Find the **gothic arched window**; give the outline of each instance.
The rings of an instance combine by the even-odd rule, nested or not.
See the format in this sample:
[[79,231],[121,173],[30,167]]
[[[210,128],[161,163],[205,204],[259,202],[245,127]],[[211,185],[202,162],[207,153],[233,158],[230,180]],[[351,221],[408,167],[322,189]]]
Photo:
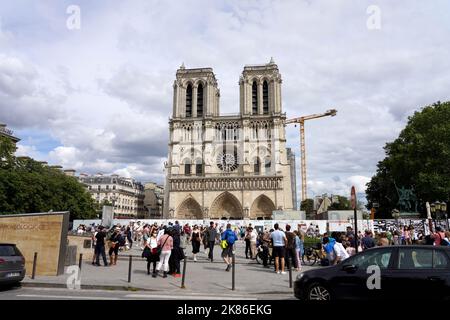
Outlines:
[[192,86],[190,83],[187,87],[186,92],[186,117],[192,117]]
[[258,90],[256,81],[254,81],[252,85],[252,114],[257,114],[258,112],[258,96],[257,92]]
[[197,159],[195,165],[196,163],[196,174],[197,176],[201,176],[203,173],[203,166],[202,161],[201,159]]
[[261,166],[259,158],[255,158],[254,163],[254,173],[255,175],[259,175],[260,173],[260,166]]
[[268,86],[267,81],[264,81],[263,84],[263,114],[269,114],[269,107]]
[[186,159],[184,162],[185,171],[185,175],[191,175],[191,163],[190,159]]
[[264,163],[265,169],[265,173],[266,175],[270,174],[271,165],[271,161],[270,158],[266,158],[265,161],[265,165]]
[[198,85],[197,94],[197,117],[202,117],[203,115],[203,86],[201,83]]

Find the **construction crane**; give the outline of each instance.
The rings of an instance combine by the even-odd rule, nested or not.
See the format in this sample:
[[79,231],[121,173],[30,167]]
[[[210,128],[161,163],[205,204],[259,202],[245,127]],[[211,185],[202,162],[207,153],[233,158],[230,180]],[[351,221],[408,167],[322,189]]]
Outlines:
[[325,112],[326,113],[318,114],[314,114],[306,116],[299,117],[291,119],[285,121],[285,124],[293,124],[291,123],[299,124],[300,130],[300,144],[301,164],[301,168],[302,190],[302,201],[306,200],[307,196],[306,172],[306,163],[305,144],[305,140],[304,123],[306,120],[310,120],[328,116],[335,116],[338,110],[332,109]]

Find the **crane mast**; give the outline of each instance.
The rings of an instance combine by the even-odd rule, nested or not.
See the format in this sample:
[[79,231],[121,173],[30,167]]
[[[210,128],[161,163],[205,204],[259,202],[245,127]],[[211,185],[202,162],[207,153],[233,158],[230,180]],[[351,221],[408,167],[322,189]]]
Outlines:
[[301,166],[301,178],[302,184],[301,197],[301,201],[307,200],[307,194],[306,171],[306,157],[305,136],[305,132],[304,123],[306,120],[310,120],[328,116],[335,116],[338,110],[332,109],[327,111],[324,113],[319,114],[315,114],[299,117],[293,118],[285,121],[285,124],[299,124],[300,138],[300,144]]

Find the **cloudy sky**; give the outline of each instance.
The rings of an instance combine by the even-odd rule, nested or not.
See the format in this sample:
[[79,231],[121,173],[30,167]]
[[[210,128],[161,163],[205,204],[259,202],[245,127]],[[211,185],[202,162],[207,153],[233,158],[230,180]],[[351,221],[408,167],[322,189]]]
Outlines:
[[[419,1],[356,1],[343,0],[337,1],[166,1],[26,1],[16,0],[0,4],[0,123],[6,123],[20,139],[18,154],[88,173],[116,173],[146,181],[164,182],[163,164],[167,155],[168,122],[172,109],[172,86],[177,68],[184,62],[187,68],[212,67],[218,79],[221,94],[220,107],[222,113],[239,112],[238,79],[245,64],[267,63],[273,56],[283,77],[283,107],[288,117],[306,115],[336,108],[339,115],[306,122],[306,134],[309,195],[327,193],[348,195],[352,183],[360,193],[375,171],[377,162],[384,157],[383,145],[397,136],[414,110],[437,101],[450,100],[450,1]],[[80,29],[67,28],[69,5],[78,5],[81,11]],[[299,154],[297,128],[287,127],[288,144]]]

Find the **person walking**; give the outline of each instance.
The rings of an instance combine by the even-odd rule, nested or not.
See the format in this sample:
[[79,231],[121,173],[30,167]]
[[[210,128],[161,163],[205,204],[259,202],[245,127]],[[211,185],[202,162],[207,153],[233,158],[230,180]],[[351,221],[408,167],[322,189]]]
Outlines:
[[301,257],[303,256],[304,244],[304,237],[302,232],[296,230],[294,231],[295,237],[295,246],[297,262],[297,271],[301,271]]
[[273,255],[275,259],[275,272],[278,274],[287,274],[284,270],[285,266],[285,249],[287,241],[286,235],[283,231],[279,230],[279,226],[277,222],[274,226],[274,230],[271,234],[272,243],[273,247]]
[[158,247],[161,251],[159,258],[159,261],[156,268],[156,274],[158,275],[162,267],[163,269],[163,278],[167,278],[167,273],[169,269],[169,261],[172,249],[173,249],[173,238],[170,236],[168,227],[166,228],[163,235],[159,238],[158,243]]
[[98,226],[98,231],[95,236],[96,242],[95,248],[96,256],[96,265],[100,267],[100,257],[101,255],[104,263],[104,266],[108,266],[105,250],[105,243],[106,233],[104,230],[103,226]]
[[295,235],[294,233],[289,230],[291,230],[291,226],[290,225],[286,225],[286,231],[285,235],[287,239],[286,248],[286,254],[285,258],[287,266],[288,270],[289,269],[293,266],[294,269],[298,268],[297,263],[297,257],[295,241]]
[[130,226],[127,226],[125,233],[126,237],[127,240],[129,245],[129,249],[131,249],[133,244],[132,235],[132,231]]
[[194,225],[191,235],[191,239],[192,247],[193,258],[194,262],[197,262],[197,257],[195,256],[199,253],[200,249],[200,245],[202,241],[202,238],[200,232],[197,225]]
[[217,237],[217,231],[213,221],[210,222],[210,227],[208,228],[206,232],[206,236],[208,241],[208,249],[209,247],[208,260],[209,258],[211,262],[213,262],[214,256],[214,248]]
[[227,264],[226,271],[228,271],[231,269],[234,246],[235,241],[238,239],[236,235],[232,230],[231,228],[231,224],[227,223],[226,230],[222,233],[221,238],[221,240],[226,242],[226,247],[223,248],[222,253],[222,257],[225,263]]

